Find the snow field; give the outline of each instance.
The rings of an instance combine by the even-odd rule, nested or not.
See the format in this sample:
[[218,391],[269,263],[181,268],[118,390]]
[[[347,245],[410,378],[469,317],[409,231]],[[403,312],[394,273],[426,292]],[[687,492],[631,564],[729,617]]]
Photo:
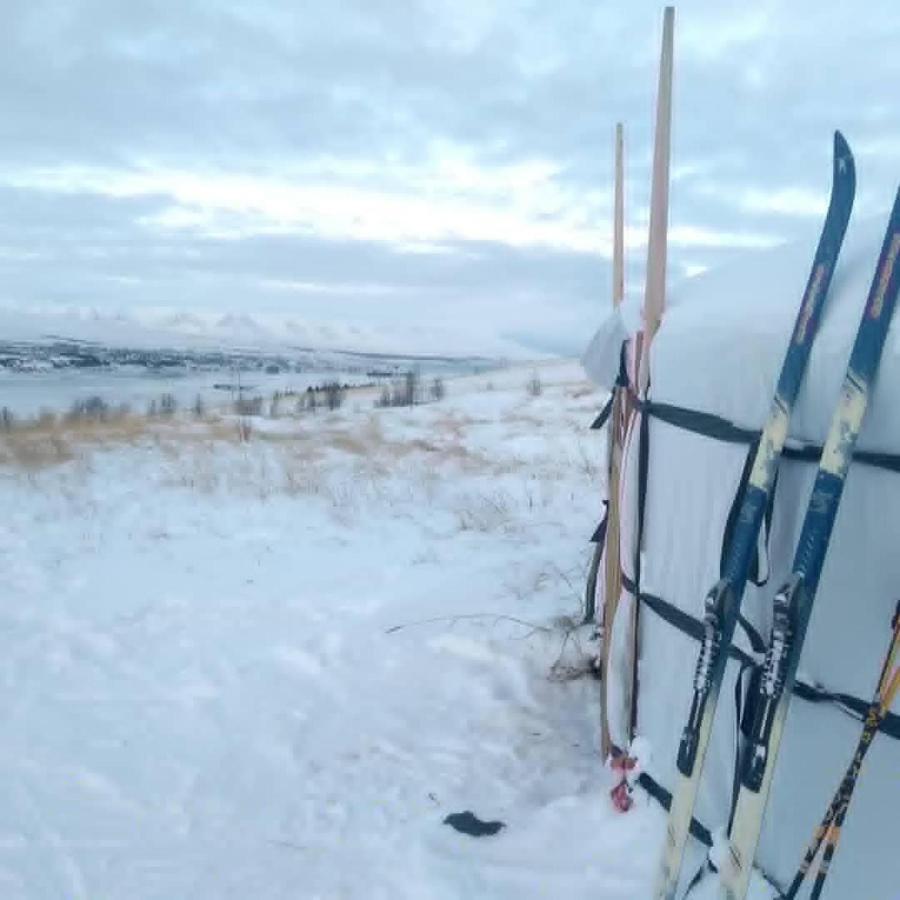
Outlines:
[[[589,631],[576,628],[591,530],[599,508],[601,438],[586,429],[600,400],[570,365],[541,367],[543,394],[532,398],[525,389],[530,369],[452,381],[445,401],[408,410],[372,410],[361,400],[338,413],[257,424],[248,443],[227,420],[207,427],[186,421],[66,440],[64,453],[3,452],[0,562],[4,591],[0,689],[8,723],[3,732],[0,819],[0,895],[11,898],[270,898],[637,897],[654,858],[661,818],[642,798],[627,817],[613,813],[597,751],[597,683],[554,676],[584,667]],[[508,823],[498,837],[475,841],[442,825],[444,815],[465,809]]]

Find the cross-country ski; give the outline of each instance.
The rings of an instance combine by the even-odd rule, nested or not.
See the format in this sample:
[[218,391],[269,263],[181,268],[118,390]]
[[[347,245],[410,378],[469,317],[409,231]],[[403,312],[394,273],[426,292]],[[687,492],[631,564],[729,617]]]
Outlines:
[[863,422],[900,288],[900,194],[898,190],[871,286],[817,474],[797,546],[790,578],[774,599],[772,632],[757,695],[752,701],[755,713],[741,775],[741,781],[729,838],[729,856],[720,874],[725,900],[744,900],[746,893],[793,688],[807,630],[843,490]]
[[791,412],[798,394],[851,213],[855,191],[855,169],[851,151],[839,131],[834,136],[833,182],[830,204],[773,399],[771,411],[756,448],[748,482],[719,581],[705,598],[704,631],[694,679],[691,705],[678,750],[677,766],[679,775],[673,793],[655,896],[661,900],[674,900],[684,852],[725,667],[753,555],[774,482],[781,452],[787,437]]

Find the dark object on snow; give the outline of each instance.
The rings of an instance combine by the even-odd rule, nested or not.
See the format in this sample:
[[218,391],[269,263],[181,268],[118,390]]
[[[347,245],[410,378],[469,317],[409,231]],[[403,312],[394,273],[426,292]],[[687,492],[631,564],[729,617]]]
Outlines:
[[489,836],[498,833],[506,824],[500,821],[482,821],[470,811],[455,813],[449,815],[444,819],[444,823],[449,825],[459,832],[475,837]]

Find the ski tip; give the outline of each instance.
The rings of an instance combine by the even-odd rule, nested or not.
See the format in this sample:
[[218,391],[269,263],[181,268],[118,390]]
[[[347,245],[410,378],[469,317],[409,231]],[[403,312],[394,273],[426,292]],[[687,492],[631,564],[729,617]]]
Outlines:
[[834,135],[834,180],[851,184],[854,194],[856,178],[854,157],[848,143],[840,130],[835,130]]

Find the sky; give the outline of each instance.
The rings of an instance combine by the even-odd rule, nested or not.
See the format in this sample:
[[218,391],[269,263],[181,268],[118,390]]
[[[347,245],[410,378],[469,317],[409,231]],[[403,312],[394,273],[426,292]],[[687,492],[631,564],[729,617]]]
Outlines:
[[[583,347],[611,300],[612,138],[616,121],[625,122],[628,291],[642,292],[662,4],[592,0],[176,0],[5,0],[0,55],[0,305],[33,310],[72,308],[139,316],[162,311],[288,315],[335,328],[446,329],[477,351],[496,340],[546,352],[576,353]],[[835,0],[692,0],[677,5],[669,283],[712,267],[731,255],[814,235],[827,203],[832,131],[841,127],[855,152],[858,171],[857,216],[888,210],[900,175],[900,9],[894,0],[844,4]]]

